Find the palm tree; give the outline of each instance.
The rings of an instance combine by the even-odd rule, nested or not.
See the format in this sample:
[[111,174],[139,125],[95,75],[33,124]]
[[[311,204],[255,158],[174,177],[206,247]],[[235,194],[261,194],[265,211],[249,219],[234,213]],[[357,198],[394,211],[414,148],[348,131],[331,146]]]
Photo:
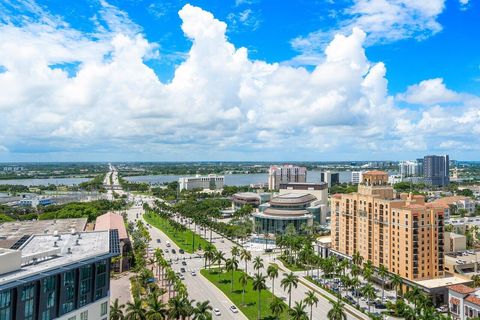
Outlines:
[[245,289],[248,283],[249,277],[247,273],[243,272],[242,272],[239,279],[239,282],[242,286],[242,305],[245,305]]
[[257,256],[256,258],[255,256],[254,263],[254,268],[257,272],[257,274],[260,274],[260,269],[264,267],[263,260],[261,257]]
[[363,261],[364,258],[361,255],[359,251],[355,251],[352,257],[352,261],[355,265],[360,266],[362,265]]
[[282,314],[285,310],[286,306],[280,298],[276,297],[275,296],[269,306],[269,308],[274,317],[278,319],[281,313]]
[[285,273],[283,274],[284,278],[281,281],[281,285],[284,290],[288,290],[287,291],[289,294],[289,309],[291,306],[291,297],[292,287],[293,287],[297,288],[299,279],[298,278],[292,271],[290,274]]
[[406,293],[405,297],[410,301],[414,303],[415,310],[417,309],[417,305],[420,299],[421,299],[420,297],[422,294],[421,290],[416,286],[413,287],[413,288]]
[[231,249],[231,253],[232,257],[236,257],[240,252],[240,248],[237,246],[233,246]]
[[297,302],[299,301],[295,302],[295,306],[289,311],[290,319],[295,320],[307,320],[309,319],[307,314],[305,310],[306,304],[305,306],[303,301]]
[[357,305],[359,305],[359,298],[360,298],[358,293],[358,289],[357,289],[361,283],[358,277],[354,276],[356,277],[351,278],[350,281],[349,286],[350,284],[350,288],[355,290],[355,294],[357,298]]
[[480,287],[480,275],[475,275],[470,278],[473,280],[473,287],[477,288]]
[[234,271],[238,269],[238,260],[234,257],[236,256],[232,256],[232,258],[226,260],[226,269],[227,271],[231,271],[231,292],[233,292],[233,285]]
[[378,270],[378,274],[382,281],[382,303],[384,300],[384,291],[385,281],[388,274],[388,271],[386,267],[382,264],[381,263]]
[[371,302],[371,301],[375,299],[376,296],[374,287],[369,283],[367,283],[362,289],[362,294],[367,298],[368,302],[368,308],[370,314]]
[[274,285],[275,277],[276,279],[279,275],[279,269],[277,265],[275,264],[270,264],[267,269],[267,274],[270,279],[271,277],[272,283],[272,294],[275,295],[274,290],[275,286]]
[[168,319],[184,319],[189,316],[190,316],[192,309],[191,302],[187,298],[183,296],[178,295],[168,300],[168,304],[169,308],[168,313]]
[[327,315],[327,319],[330,320],[344,320],[348,319],[343,309],[344,305],[344,303],[340,301],[329,301],[332,306],[332,308],[328,311]]
[[247,266],[248,261],[251,261],[252,257],[251,252],[246,249],[243,249],[240,253],[240,259],[244,261],[245,263],[245,273],[248,273]]
[[221,262],[225,260],[225,256],[223,252],[221,251],[216,251],[215,254],[214,259],[216,262],[218,266],[218,276],[220,281],[220,276],[222,272],[221,267]]
[[266,289],[266,276],[260,275],[261,274],[256,274],[253,279],[253,290],[258,291],[258,319],[261,319],[261,291],[265,289]]
[[392,287],[395,289],[395,297],[397,301],[399,291],[402,292],[402,288],[403,282],[402,278],[397,274],[393,274],[391,280]]
[[167,315],[167,311],[165,302],[164,304],[160,298],[159,300],[159,292],[157,291],[153,291],[147,300],[147,303],[148,311],[146,311],[146,319],[151,320],[162,320],[166,319]]
[[215,247],[211,244],[210,243],[206,245],[204,249],[205,267],[206,269],[207,267],[207,261],[211,261],[214,259],[215,255],[215,251],[216,251]]
[[363,269],[363,275],[364,279],[368,281],[369,282],[371,281],[373,273],[373,264],[371,260],[369,260],[364,264]]
[[310,306],[310,320],[312,320],[313,310],[313,305],[317,306],[319,300],[314,291],[309,291],[306,293],[306,297],[304,300],[307,305]]
[[198,302],[197,301],[196,306],[193,310],[193,319],[196,320],[211,320],[212,316],[211,312],[212,308],[210,304],[209,300],[207,300],[203,302]]
[[125,317],[123,311],[123,310],[125,306],[124,304],[119,304],[118,298],[116,298],[113,303],[110,307],[110,314],[109,319],[112,320],[123,320]]
[[146,311],[143,307],[142,305],[142,301],[139,299],[134,299],[134,302],[127,302],[126,307],[126,308],[127,313],[125,319],[128,320],[145,320],[146,318]]

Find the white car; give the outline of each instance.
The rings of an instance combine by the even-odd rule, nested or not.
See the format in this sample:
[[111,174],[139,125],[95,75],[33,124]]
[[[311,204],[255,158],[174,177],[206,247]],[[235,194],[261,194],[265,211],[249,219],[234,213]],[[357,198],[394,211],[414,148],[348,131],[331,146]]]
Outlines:
[[196,276],[196,272],[194,271],[192,271],[191,274],[192,276]]
[[236,306],[232,305],[230,308],[230,310],[234,313],[238,313],[238,310]]
[[218,308],[214,308],[213,311],[214,315],[217,316],[221,316],[221,313],[219,309]]

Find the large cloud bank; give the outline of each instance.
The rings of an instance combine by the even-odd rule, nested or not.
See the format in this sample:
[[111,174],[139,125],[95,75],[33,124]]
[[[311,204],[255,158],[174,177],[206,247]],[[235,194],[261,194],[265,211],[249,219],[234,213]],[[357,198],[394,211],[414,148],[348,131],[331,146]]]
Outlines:
[[[463,94],[447,89],[442,79],[431,79],[410,87],[404,94],[392,98],[387,91],[386,66],[381,62],[370,62],[365,55],[366,32],[354,26],[348,36],[336,35],[325,49],[325,58],[313,71],[250,59],[246,48],[236,48],[225,36],[227,25],[202,9],[187,4],[179,11],[183,33],[193,42],[186,60],[179,65],[172,80],[167,83],[161,82],[144,61],[162,55],[156,44],[150,43],[139,31],[117,19],[125,19],[110,5],[102,3],[112,29],[91,37],[57,21],[32,21],[20,25],[5,23],[0,28],[0,116],[3,120],[0,129],[0,154],[47,151],[64,153],[99,152],[119,152],[152,155],[152,159],[235,159],[235,155],[244,154],[266,159],[279,158],[310,158],[328,153],[337,155],[374,152],[386,158],[397,158],[394,152],[442,149],[466,150],[478,148],[480,129],[480,105],[478,97]],[[418,112],[396,106],[398,102],[423,105]]]

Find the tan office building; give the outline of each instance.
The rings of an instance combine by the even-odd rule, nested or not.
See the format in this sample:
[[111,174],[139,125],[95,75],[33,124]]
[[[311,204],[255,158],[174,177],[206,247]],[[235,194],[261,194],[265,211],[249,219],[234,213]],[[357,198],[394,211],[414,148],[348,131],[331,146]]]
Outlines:
[[375,266],[384,265],[390,272],[398,274],[404,278],[415,281],[429,279],[443,276],[444,241],[443,237],[444,221],[444,211],[443,207],[425,203],[424,196],[402,194],[397,198],[392,186],[388,185],[388,174],[381,171],[370,171],[364,173],[357,193],[333,195],[331,203],[332,221],[332,249],[344,255],[351,256],[357,251],[367,260],[371,260]]

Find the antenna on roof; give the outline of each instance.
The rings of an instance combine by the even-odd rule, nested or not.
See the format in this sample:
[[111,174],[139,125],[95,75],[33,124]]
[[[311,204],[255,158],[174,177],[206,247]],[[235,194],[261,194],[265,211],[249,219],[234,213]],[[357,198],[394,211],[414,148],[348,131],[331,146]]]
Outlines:
[[67,254],[72,254],[71,248],[69,247],[67,251]]

